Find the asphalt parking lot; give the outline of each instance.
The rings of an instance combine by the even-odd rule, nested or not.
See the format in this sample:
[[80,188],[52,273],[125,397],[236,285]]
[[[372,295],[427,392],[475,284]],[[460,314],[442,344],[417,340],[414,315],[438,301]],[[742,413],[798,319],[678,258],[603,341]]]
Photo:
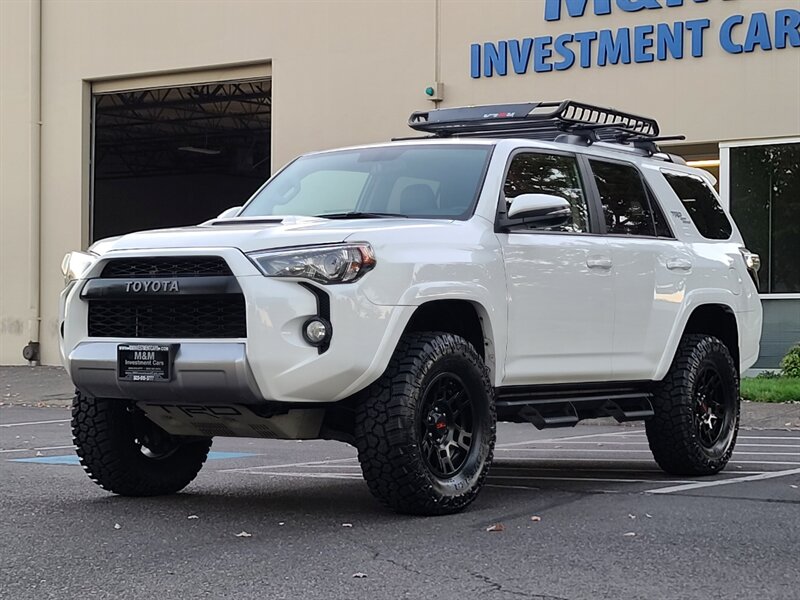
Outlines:
[[0,424],[0,598],[416,598],[653,599],[729,598],[794,599],[800,597],[800,430],[743,430],[731,464],[721,475],[700,479],[673,478],[662,473],[651,459],[642,427],[590,426],[540,432],[529,426],[500,424],[496,458],[488,484],[475,504],[463,514],[435,519],[397,516],[379,507],[361,479],[354,449],[340,443],[216,439],[211,459],[194,483],[177,496],[149,499],[113,497],[90,482],[78,464],[71,445],[67,409],[1,407]]

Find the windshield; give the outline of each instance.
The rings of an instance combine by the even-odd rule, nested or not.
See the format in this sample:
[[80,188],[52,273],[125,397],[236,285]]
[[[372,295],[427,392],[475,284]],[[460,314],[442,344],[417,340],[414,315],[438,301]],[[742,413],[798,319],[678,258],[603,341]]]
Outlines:
[[473,212],[492,147],[484,145],[396,146],[339,151],[301,157],[277,175],[253,197],[240,214],[244,216],[286,215],[367,218],[389,216],[453,219],[467,219]]

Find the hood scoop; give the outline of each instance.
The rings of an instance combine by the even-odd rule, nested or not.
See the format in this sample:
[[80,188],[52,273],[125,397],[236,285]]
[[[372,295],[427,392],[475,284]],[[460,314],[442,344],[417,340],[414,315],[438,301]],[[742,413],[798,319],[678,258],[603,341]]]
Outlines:
[[200,226],[219,226],[262,225],[266,224],[271,225],[280,225],[283,221],[283,217],[233,217],[231,218],[218,218],[207,221],[201,224]]
[[241,217],[217,218],[204,222],[199,226],[204,227],[233,226],[247,226],[252,225],[256,226],[265,225],[292,225],[325,220],[317,217],[297,216],[254,216],[252,217]]

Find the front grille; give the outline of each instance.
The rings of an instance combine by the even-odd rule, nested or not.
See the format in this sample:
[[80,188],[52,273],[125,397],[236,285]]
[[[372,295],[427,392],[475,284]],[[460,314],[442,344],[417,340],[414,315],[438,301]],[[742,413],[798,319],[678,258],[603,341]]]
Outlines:
[[242,294],[209,295],[97,300],[90,301],[88,313],[88,335],[94,337],[153,338],[231,338],[246,337],[245,303]]
[[160,277],[170,278],[181,277],[232,276],[232,272],[222,257],[206,256],[197,257],[156,257],[121,259],[115,259],[106,264],[101,274],[101,278],[137,278]]

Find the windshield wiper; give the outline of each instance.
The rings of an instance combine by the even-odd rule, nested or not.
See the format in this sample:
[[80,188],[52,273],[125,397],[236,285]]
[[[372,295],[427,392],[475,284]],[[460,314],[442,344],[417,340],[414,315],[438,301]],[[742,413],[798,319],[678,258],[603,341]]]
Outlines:
[[349,212],[331,213],[315,215],[315,217],[331,219],[356,219],[379,218],[394,218],[398,217],[403,218],[408,218],[407,215],[395,213],[375,212],[367,212],[353,211]]

